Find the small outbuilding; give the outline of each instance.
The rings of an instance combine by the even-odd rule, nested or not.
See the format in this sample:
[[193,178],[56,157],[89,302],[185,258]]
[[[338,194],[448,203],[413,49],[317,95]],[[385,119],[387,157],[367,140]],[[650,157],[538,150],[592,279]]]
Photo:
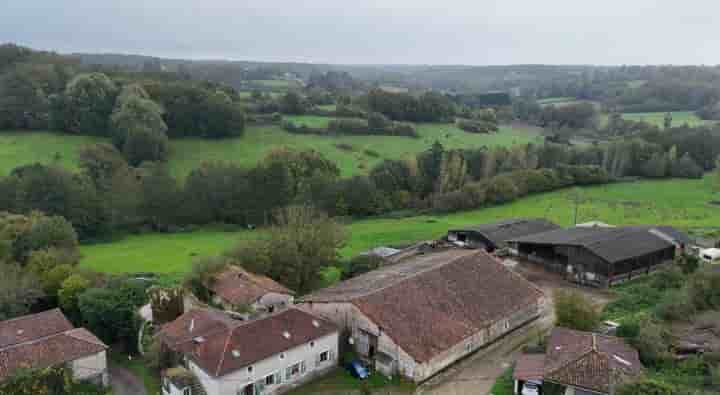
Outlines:
[[699,251],[699,256],[701,260],[707,263],[720,263],[720,249],[716,248],[709,248],[707,249],[703,249]]
[[561,228],[559,226],[544,219],[522,218],[514,218],[497,222],[449,230],[446,237],[447,241],[471,248],[482,249],[492,252],[497,249],[507,247],[506,240],[545,232]]

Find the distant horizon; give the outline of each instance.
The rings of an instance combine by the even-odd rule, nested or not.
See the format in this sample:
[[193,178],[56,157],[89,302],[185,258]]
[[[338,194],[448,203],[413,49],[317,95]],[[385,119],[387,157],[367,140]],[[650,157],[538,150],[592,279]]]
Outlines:
[[384,0],[356,0],[350,3],[334,0],[316,0],[300,3],[288,0],[238,1],[230,0],[207,0],[201,3],[194,0],[132,0],[101,2],[90,0],[5,0],[0,9],[0,40],[62,52],[140,54],[157,57],[202,60],[242,60],[273,63],[286,62],[337,65],[491,66],[496,65],[593,65],[601,67],[628,65],[720,65],[720,35],[716,35],[720,2],[708,0],[691,0],[658,4],[656,0],[607,0],[603,2],[579,2],[575,0],[550,0],[543,2],[524,0],[509,2],[498,0]]
[[80,55],[132,56],[153,58],[170,61],[213,62],[237,62],[279,64],[287,63],[292,64],[299,64],[360,67],[383,67],[387,66],[394,67],[510,67],[533,66],[568,67],[692,67],[720,67],[720,63],[716,64],[595,64],[571,63],[567,64],[535,63],[485,64],[419,63],[339,63],[316,61],[287,60],[267,60],[252,58],[225,58],[217,56],[199,57],[168,55],[160,55],[138,52],[80,50],[61,50],[50,48],[42,48],[23,43],[13,42],[0,42],[0,44],[12,44],[40,51],[54,52],[65,56]]

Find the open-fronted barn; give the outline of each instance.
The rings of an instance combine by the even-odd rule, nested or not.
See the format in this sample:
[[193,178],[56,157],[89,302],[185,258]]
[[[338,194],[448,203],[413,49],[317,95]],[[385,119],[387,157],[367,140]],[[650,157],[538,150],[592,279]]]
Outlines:
[[490,252],[507,246],[506,241],[511,239],[559,229],[559,226],[543,219],[525,218],[515,218],[497,222],[449,230],[446,239],[451,242],[459,243],[465,246],[472,248],[484,249]]
[[513,239],[508,241],[517,251],[520,256],[529,260],[545,264],[551,270],[565,274],[569,280],[588,285],[608,286],[651,271],[661,264],[673,260],[678,250],[684,248],[688,239],[686,235],[670,227],[662,226],[633,226],[629,227],[573,227]]

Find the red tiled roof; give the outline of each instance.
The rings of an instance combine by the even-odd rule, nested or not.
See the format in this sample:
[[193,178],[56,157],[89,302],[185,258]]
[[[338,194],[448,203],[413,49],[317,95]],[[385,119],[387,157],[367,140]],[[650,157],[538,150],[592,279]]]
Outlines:
[[513,375],[514,379],[523,381],[532,380],[542,380],[544,375],[545,359],[545,354],[523,354],[518,360],[513,371]]
[[254,274],[236,266],[230,266],[215,277],[215,281],[208,286],[214,293],[224,300],[234,305],[248,305],[253,303],[263,296],[269,293],[274,293],[291,295],[292,291],[271,279],[265,276]]
[[[258,320],[248,321],[234,320],[221,312],[202,309],[190,311],[172,322],[165,325],[159,334],[160,338],[173,350],[184,353],[193,360],[210,375],[219,377],[264,359],[338,331],[332,323],[295,308],[291,308]],[[291,335],[287,339],[283,332],[287,332]]]
[[539,303],[542,292],[523,278],[509,270],[484,251],[462,254],[404,279],[350,300],[360,310],[377,325],[396,343],[418,362],[424,362],[445,351],[498,320],[528,306]]
[[92,334],[83,328],[74,329],[58,309],[49,311],[6,321],[0,323],[0,353],[0,380],[12,375],[15,371],[21,368],[42,368],[57,365],[102,352],[108,347]]
[[550,337],[546,358],[545,379],[565,385],[569,385],[605,393],[609,391],[611,384],[617,384],[626,377],[633,377],[641,373],[642,367],[637,351],[628,345],[620,338],[562,328],[555,328]]
[[54,309],[43,312],[20,317],[0,322],[0,349],[16,344],[67,331],[73,329],[73,326],[67,319],[59,309]]

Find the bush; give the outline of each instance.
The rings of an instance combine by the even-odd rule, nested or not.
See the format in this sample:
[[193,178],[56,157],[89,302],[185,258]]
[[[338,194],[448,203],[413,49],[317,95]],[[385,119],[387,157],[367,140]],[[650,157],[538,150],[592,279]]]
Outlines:
[[455,123],[458,128],[467,132],[474,133],[487,133],[496,132],[499,130],[497,124],[492,122],[481,120],[474,120],[458,118]]
[[670,355],[669,350],[670,346],[669,337],[664,327],[658,323],[649,319],[644,319],[639,324],[639,328],[638,335],[634,338],[630,339],[630,343],[638,350],[641,361],[647,366],[657,366],[669,359]]
[[370,149],[365,149],[363,152],[366,156],[375,158],[380,157],[380,155],[377,151]]
[[583,331],[592,331],[600,324],[600,315],[598,309],[585,297],[580,292],[569,290],[556,290],[554,296],[556,315],[556,325],[572,329]]
[[420,136],[413,125],[409,123],[399,122],[395,122],[392,127],[392,135],[419,138]]
[[687,290],[684,289],[666,293],[660,303],[656,308],[656,313],[661,319],[669,321],[676,321],[687,320],[691,317],[695,310],[694,306],[690,300]]
[[366,121],[357,119],[337,119],[329,122],[328,127],[328,131],[333,133],[340,134],[368,134],[368,125]]
[[674,387],[669,384],[653,379],[645,379],[637,382],[625,384],[619,387],[617,391],[617,395],[675,395]]
[[680,268],[673,266],[657,272],[652,276],[651,285],[655,289],[659,290],[678,289],[682,287],[685,282],[686,277]]

